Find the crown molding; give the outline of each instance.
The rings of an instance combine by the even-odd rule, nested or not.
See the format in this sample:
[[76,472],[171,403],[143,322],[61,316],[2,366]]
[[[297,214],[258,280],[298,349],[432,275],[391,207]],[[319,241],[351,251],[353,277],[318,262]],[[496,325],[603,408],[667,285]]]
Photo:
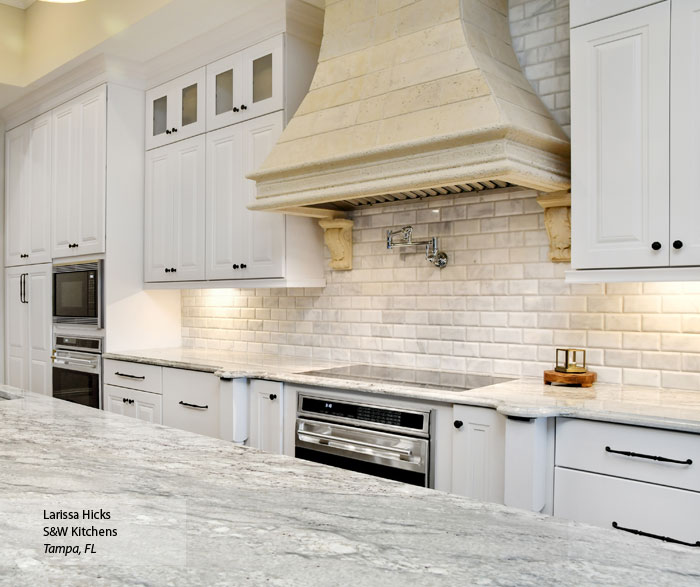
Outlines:
[[0,0],[0,4],[2,4],[20,9],[25,9],[25,10],[35,2],[35,0]]

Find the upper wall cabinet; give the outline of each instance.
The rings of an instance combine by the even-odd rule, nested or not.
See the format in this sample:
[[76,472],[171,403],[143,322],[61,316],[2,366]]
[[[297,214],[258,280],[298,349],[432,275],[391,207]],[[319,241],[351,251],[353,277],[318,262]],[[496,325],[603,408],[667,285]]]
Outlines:
[[51,258],[51,185],[52,117],[48,112],[6,133],[6,204],[5,262],[6,266],[13,266],[49,262]]
[[280,35],[206,66],[207,86],[207,130],[212,130],[282,109],[284,105],[283,100],[283,70],[284,36]]
[[52,257],[57,258],[105,252],[106,133],[106,86],[103,85],[78,97],[52,111],[53,131],[52,230]]
[[[700,0],[668,0],[575,28],[571,30],[572,139],[572,264],[577,269],[612,269],[655,268],[654,279],[666,278],[657,268],[700,266],[700,233],[695,225],[700,214],[700,199],[694,194],[700,179],[700,166],[695,162],[700,154],[700,115],[696,106],[700,97]],[[617,271],[602,279],[624,280],[625,272]],[[634,280],[645,278],[644,273],[634,272]],[[668,277],[682,274],[667,272]]]
[[200,134],[205,131],[205,68],[202,67],[146,92],[146,148],[151,149]]

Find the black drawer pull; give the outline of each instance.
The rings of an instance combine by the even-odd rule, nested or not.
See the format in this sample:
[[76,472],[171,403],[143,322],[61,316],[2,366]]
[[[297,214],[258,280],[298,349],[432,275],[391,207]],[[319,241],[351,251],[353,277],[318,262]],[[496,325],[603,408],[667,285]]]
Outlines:
[[208,405],[203,405],[205,406],[183,402],[185,401],[180,401],[179,404],[188,407],[200,409],[208,409]]
[[612,523],[612,527],[616,529],[636,535],[657,539],[665,542],[683,545],[693,547],[700,547],[700,541],[696,541],[695,543],[687,542],[664,536],[650,533],[635,529],[622,527],[617,524],[614,520]]
[[624,451],[614,450],[607,445],[604,450],[609,453],[618,454],[631,457],[647,459],[656,461],[661,462],[665,462],[686,465],[692,465],[693,463],[692,459],[680,460],[672,459],[664,457],[659,456],[649,455],[628,451]]
[[136,376],[122,373],[118,372],[113,373],[117,376],[138,380],[145,380],[145,376]]

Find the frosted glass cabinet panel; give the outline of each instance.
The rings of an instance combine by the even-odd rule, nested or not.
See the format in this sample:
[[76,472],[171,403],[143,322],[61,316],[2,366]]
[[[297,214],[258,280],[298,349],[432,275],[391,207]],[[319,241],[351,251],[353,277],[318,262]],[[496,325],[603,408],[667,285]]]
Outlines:
[[276,111],[283,108],[283,78],[282,69],[284,38],[280,35],[217,61],[207,66],[207,130],[213,130]]
[[205,131],[205,68],[202,67],[146,92],[146,148],[151,149],[180,140],[192,137]]

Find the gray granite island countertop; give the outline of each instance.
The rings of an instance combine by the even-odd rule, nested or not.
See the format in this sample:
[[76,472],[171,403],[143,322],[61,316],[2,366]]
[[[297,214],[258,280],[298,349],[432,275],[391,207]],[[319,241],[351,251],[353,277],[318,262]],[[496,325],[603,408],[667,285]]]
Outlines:
[[[19,399],[0,400],[0,523],[0,584],[9,586],[38,585],[277,585],[305,587],[331,585],[558,585],[674,585],[697,585],[700,581],[700,551],[498,506],[236,446],[229,443],[24,392]],[[108,510],[115,501],[133,503],[130,513],[141,521],[152,500],[171,500],[167,515],[174,519],[184,515],[180,530],[186,534],[186,550],[173,563],[166,553],[168,540],[149,540],[147,532],[134,544],[141,554],[113,565],[90,565],[86,557],[58,558],[43,553],[43,538],[29,526],[16,523],[17,515],[37,516],[24,502],[41,499],[44,507],[65,499],[100,501]],[[138,564],[154,554],[172,564]],[[131,520],[121,519],[114,521],[121,528]]]
[[459,391],[402,384],[389,381],[366,381],[309,375],[304,372],[348,365],[346,363],[298,357],[271,355],[204,349],[174,348],[131,351],[104,354],[104,358],[210,372],[226,371],[233,376],[280,381],[287,383],[398,396],[413,399],[488,407],[494,408],[505,415],[533,418],[565,416],[700,433],[700,394],[696,391],[645,387],[637,385],[597,383],[589,389],[545,385],[542,380],[533,378],[517,379],[480,388]]

